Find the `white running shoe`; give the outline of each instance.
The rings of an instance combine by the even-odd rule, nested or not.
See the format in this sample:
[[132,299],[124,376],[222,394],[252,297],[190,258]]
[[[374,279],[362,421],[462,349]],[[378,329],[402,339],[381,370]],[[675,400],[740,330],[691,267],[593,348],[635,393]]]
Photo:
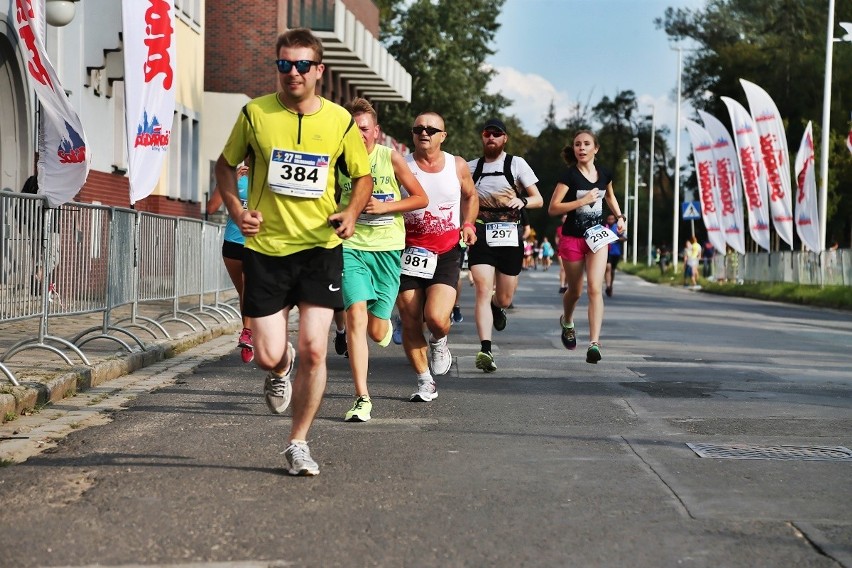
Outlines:
[[285,450],[284,454],[288,464],[287,471],[290,475],[297,476],[315,476],[319,474],[319,469],[318,465],[311,456],[308,444],[303,442],[292,442]]
[[434,342],[429,340],[429,364],[433,375],[444,375],[448,373],[452,364],[452,356],[447,344],[447,338],[446,336],[441,339]]
[[410,400],[412,402],[429,402],[438,397],[438,394],[436,384],[432,379],[427,381],[418,381],[418,391],[411,395]]

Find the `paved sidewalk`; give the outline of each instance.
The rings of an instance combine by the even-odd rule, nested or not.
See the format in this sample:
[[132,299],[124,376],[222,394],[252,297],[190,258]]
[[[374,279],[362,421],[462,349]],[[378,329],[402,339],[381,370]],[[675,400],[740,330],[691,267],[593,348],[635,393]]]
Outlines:
[[[130,325],[130,305],[114,309],[110,319],[110,326],[125,328],[143,343],[144,349],[129,335],[120,331],[108,332],[114,339],[99,337],[104,321],[102,312],[68,316],[50,316],[42,341],[40,337],[41,320],[37,318],[11,322],[0,323],[0,359],[20,385],[16,387],[7,376],[0,371],[0,423],[34,412],[49,402],[56,402],[181,353],[192,347],[224,335],[233,335],[234,345],[241,326],[239,319],[232,313],[226,316],[209,313],[201,313],[182,304],[181,308],[195,315],[181,315],[179,322],[162,314],[173,314],[172,302],[157,302],[138,305],[137,325]],[[69,344],[79,333],[95,328],[83,338],[95,337],[81,344],[78,340],[79,350],[90,364],[86,364]],[[142,318],[159,319],[168,336]],[[26,338],[29,346],[8,356],[14,346]],[[70,365],[58,351],[70,360]],[[130,352],[121,342],[130,347]]]

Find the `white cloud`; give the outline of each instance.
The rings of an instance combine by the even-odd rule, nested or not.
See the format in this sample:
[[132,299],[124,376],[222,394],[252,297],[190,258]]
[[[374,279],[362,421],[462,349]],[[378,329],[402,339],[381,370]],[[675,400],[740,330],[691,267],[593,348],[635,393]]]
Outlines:
[[[516,116],[528,134],[536,136],[544,126],[546,114],[552,101],[555,107],[557,123],[561,124],[576,111],[577,100],[563,91],[559,91],[552,83],[540,75],[532,73],[522,73],[513,67],[492,67],[496,72],[487,88],[490,93],[499,93],[514,102],[506,110],[506,114]],[[652,104],[655,110],[656,129],[667,127],[669,131],[669,147],[673,149],[675,140],[676,104],[674,93],[663,95],[653,95],[645,93],[636,95],[640,115],[650,116]],[[684,102],[681,108],[681,121],[689,118],[694,112],[691,106]],[[594,107],[598,99],[583,100],[582,105],[588,104]],[[681,136],[682,151],[688,151],[684,136]]]
[[506,114],[513,115],[519,119],[526,132],[532,135],[537,135],[544,126],[549,107],[552,101],[555,107],[557,123],[560,123],[572,114],[576,104],[566,93],[557,90],[555,86],[542,76],[535,74],[525,74],[511,67],[494,67],[496,73],[490,82],[487,88],[490,93],[499,93],[514,102],[506,110]]

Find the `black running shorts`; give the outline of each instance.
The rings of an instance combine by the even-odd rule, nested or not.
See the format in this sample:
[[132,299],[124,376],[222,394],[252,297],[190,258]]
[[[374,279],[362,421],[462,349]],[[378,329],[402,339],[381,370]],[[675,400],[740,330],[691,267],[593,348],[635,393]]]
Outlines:
[[460,263],[462,252],[460,247],[457,246],[447,252],[439,255],[434,275],[432,279],[428,279],[401,274],[400,279],[400,292],[407,290],[420,289],[425,289],[434,284],[444,284],[450,286],[455,289],[458,282],[460,271]]
[[304,302],[337,310],[344,306],[341,288],[343,261],[341,244],[331,249],[316,247],[281,257],[268,256],[247,248],[244,250],[243,269],[245,279],[243,313],[247,317],[262,317],[274,314],[285,308]]
[[[522,271],[523,259],[523,245],[520,241],[517,246],[493,247],[488,245],[486,238],[486,231],[485,224],[477,221],[476,226],[477,241],[473,246],[469,247],[468,260],[469,267],[481,264],[494,266],[497,271],[508,276],[517,276]],[[521,227],[519,227],[519,242],[521,238]]]

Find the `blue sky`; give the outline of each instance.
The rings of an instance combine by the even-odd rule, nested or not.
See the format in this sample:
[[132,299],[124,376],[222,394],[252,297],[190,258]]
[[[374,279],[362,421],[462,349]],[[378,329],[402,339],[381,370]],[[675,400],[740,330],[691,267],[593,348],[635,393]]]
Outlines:
[[[655,27],[653,19],[663,16],[667,7],[698,9],[705,5],[705,0],[507,0],[498,19],[501,25],[494,43],[496,53],[486,61],[498,72],[488,88],[515,101],[507,112],[518,117],[528,133],[535,135],[541,130],[549,104],[554,100],[558,119],[564,118],[575,104],[594,106],[604,95],[612,98],[621,90],[633,90],[637,97],[640,112],[649,115],[654,104],[658,127],[665,124],[674,133],[676,104],[677,56],[664,31]],[[683,105],[682,118],[690,117],[691,108]]]

